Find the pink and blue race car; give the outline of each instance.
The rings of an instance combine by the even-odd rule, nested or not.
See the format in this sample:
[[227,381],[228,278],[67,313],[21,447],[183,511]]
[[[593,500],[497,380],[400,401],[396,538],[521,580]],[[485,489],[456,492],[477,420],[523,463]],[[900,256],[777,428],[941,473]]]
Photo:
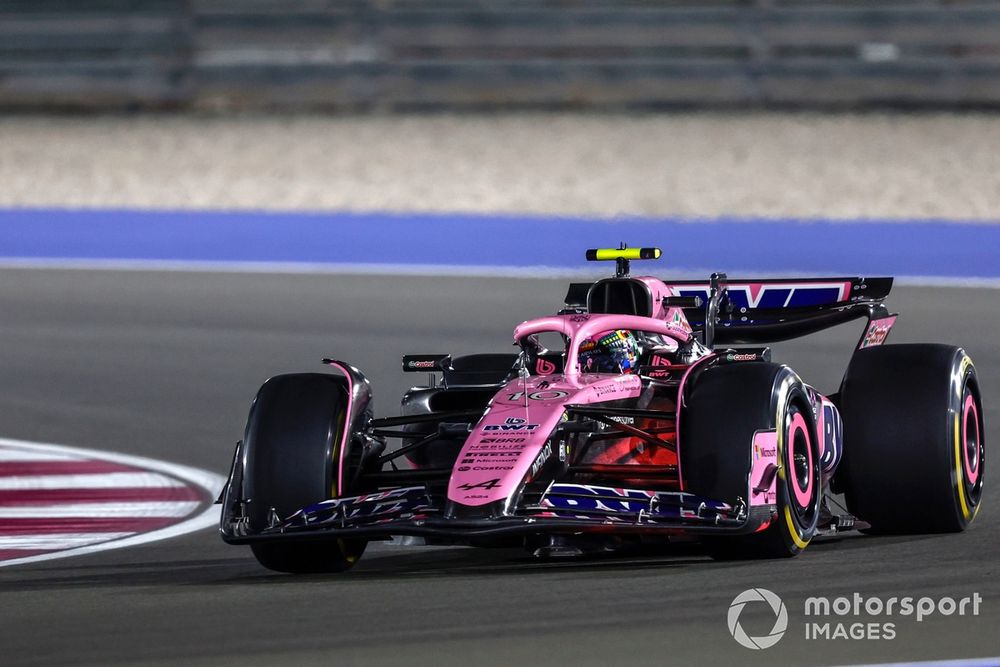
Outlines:
[[[429,383],[403,395],[400,416],[374,418],[370,383],[358,369],[336,359],[323,360],[331,372],[281,375],[267,380],[257,393],[222,496],[221,534],[228,544],[249,544],[261,565],[284,573],[345,571],[359,559],[369,541],[416,535],[428,544],[522,546],[541,556],[580,554],[657,541],[699,540],[714,558],[795,556],[819,534],[858,529],[875,533],[959,532],[971,523],[979,509],[984,479],[984,429],[980,387],[972,361],[962,349],[938,344],[883,345],[897,317],[883,306],[892,278],[729,280],[721,273],[706,281],[671,281],[629,275],[629,260],[658,258],[658,248],[588,250],[588,259],[617,261],[616,276],[570,286],[564,307],[555,315],[521,323],[514,329],[515,354],[404,356],[403,371],[431,373]],[[772,361],[769,345],[858,319],[868,321],[837,393],[823,396],[785,365]]]

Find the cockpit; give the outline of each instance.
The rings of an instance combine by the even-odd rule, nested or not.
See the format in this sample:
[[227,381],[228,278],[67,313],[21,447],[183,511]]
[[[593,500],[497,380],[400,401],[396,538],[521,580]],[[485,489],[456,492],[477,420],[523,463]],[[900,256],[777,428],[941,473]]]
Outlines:
[[678,299],[671,296],[671,290],[660,280],[649,277],[628,277],[629,260],[657,258],[661,252],[655,248],[626,248],[588,250],[586,259],[594,261],[616,260],[616,277],[601,279],[592,284],[576,283],[571,285],[565,301],[565,308],[556,316],[523,322],[515,332],[515,341],[520,345],[528,373],[536,375],[563,374],[569,376],[592,373],[631,374],[642,375],[645,367],[687,365],[709,353],[708,348],[696,339],[683,311],[693,299]]
[[[570,374],[643,374],[644,369],[685,364],[707,352],[697,341],[686,332],[674,329],[660,321],[632,316],[583,316],[577,315],[526,322],[522,327],[531,327],[531,331],[518,338],[525,358],[525,365],[530,375],[550,375],[566,373],[568,359],[573,359]],[[566,327],[545,328],[545,322],[555,325],[561,324],[560,319],[567,321]],[[628,327],[629,320],[638,320],[630,323],[639,327]]]

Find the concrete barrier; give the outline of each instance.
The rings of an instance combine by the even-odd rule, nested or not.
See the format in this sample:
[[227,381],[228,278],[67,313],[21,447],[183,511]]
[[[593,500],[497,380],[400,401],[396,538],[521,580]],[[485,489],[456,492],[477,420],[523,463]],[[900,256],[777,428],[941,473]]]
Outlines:
[[850,108],[877,106],[928,107],[996,107],[1000,102],[1000,6],[974,1],[857,3],[849,0],[714,0],[641,4],[618,0],[527,0],[516,3],[473,3],[430,0],[354,0],[347,2],[275,0],[97,1],[37,0],[0,5],[0,108],[134,109],[138,108],[396,110],[414,109],[555,108],[795,107]]

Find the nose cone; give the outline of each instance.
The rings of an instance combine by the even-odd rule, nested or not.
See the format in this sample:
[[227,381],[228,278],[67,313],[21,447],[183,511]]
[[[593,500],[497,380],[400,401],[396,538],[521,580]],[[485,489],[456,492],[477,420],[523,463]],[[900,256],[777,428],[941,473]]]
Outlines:
[[513,380],[497,394],[488,412],[473,429],[454,465],[448,486],[448,500],[460,506],[477,507],[506,500],[519,490],[536,459],[541,453],[562,419],[566,405],[597,403],[638,397],[642,383],[637,376],[594,375],[585,379],[568,381],[562,376],[535,377],[532,381]]
[[480,506],[506,499],[517,490],[561,417],[563,405],[547,410],[533,406],[530,411],[521,406],[495,406],[473,430],[454,465],[448,488],[448,499],[461,505]]

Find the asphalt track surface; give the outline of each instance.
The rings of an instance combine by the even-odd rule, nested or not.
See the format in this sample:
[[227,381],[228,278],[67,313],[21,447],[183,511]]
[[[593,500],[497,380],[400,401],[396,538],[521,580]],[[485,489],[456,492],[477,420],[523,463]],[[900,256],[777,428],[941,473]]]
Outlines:
[[[694,549],[589,560],[537,562],[521,551],[372,546],[357,568],[345,575],[296,577],[273,574],[258,567],[247,549],[227,546],[210,530],[149,545],[61,560],[0,569],[0,639],[3,664],[160,663],[477,665],[542,664],[608,665],[731,664],[824,664],[1000,655],[1000,489],[992,483],[973,529],[959,535],[880,538],[856,536],[815,544],[796,560],[715,564]],[[0,272],[0,435],[158,457],[224,474],[255,388],[270,374],[318,369],[321,356],[345,358],[366,371],[374,383],[379,414],[393,414],[400,394],[413,378],[398,373],[401,354],[505,350],[515,323],[554,311],[562,301],[565,282],[515,279],[4,270]],[[1000,327],[1000,290],[898,287],[889,303],[902,314],[892,341],[939,341],[964,345],[977,364],[986,399],[988,458],[992,464],[1000,434],[1000,348],[994,338]],[[851,595],[963,597],[978,592],[983,598],[979,617],[881,618],[896,622],[895,640],[804,640],[802,604],[809,595]],[[781,595],[789,609],[789,631],[775,648],[755,652],[737,646],[726,628],[726,611],[737,593],[759,585]],[[775,351],[821,389],[834,389],[859,330],[848,326]],[[751,635],[769,631],[773,618],[755,612],[740,619]]]

